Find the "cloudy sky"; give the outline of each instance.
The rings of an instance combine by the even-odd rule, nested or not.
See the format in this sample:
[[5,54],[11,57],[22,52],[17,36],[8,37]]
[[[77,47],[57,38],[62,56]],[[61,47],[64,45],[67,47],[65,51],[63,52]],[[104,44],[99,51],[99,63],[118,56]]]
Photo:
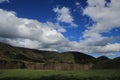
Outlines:
[[14,46],[23,47],[41,50],[49,50],[62,52],[67,51],[77,51],[92,55],[97,57],[98,56],[105,55],[112,58],[119,56],[120,56],[120,1],[118,0],[0,0],[0,42],[8,43],[9,44]]

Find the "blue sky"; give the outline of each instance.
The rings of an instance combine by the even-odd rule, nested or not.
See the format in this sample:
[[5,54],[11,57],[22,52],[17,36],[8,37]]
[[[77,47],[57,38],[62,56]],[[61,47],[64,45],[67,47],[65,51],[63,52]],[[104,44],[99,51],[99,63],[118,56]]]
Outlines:
[[116,57],[120,55],[120,14],[119,16],[120,11],[119,0],[0,0],[0,16],[2,20],[0,20],[0,42],[4,42],[10,44],[14,46],[24,47],[42,50],[51,50],[63,52],[66,51],[78,51],[95,56],[99,56],[104,55],[108,56],[112,58]]
[[84,26],[90,22],[88,17],[86,17],[82,15],[82,11],[79,7],[74,4],[78,1],[79,1],[84,8],[87,5],[86,0],[75,0],[77,1],[73,0],[69,1],[70,0],[63,1],[65,0],[45,0],[43,1],[39,0],[33,1],[35,0],[23,0],[25,1],[19,0],[10,0],[10,2],[9,3],[5,3],[5,2],[1,4],[0,3],[0,8],[10,11],[14,11],[16,12],[18,17],[33,19],[36,19],[40,21],[41,22],[51,21],[52,22],[57,22],[56,19],[56,14],[52,9],[58,6],[60,6],[61,9],[63,6],[71,8],[70,9],[72,17],[73,15],[74,21],[79,27],[75,28],[68,28],[71,27],[71,26],[67,24],[61,23],[61,25],[65,25],[67,26],[63,26],[67,29],[67,32],[62,34],[64,34],[65,38],[66,37],[73,41],[78,41],[80,40],[80,36],[82,36],[82,32],[87,28]]

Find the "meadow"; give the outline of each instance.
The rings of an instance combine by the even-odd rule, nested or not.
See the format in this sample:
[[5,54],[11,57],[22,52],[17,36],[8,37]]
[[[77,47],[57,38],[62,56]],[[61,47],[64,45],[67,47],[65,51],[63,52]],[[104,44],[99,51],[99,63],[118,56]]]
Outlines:
[[95,70],[79,71],[63,71],[47,70],[36,70],[20,69],[8,69],[6,70],[0,70],[0,80],[120,80],[120,70]]

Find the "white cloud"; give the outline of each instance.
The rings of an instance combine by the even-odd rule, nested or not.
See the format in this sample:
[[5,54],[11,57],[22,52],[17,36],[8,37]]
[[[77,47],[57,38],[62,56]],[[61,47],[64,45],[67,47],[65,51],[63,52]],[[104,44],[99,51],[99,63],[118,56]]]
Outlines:
[[38,46],[39,48],[41,43],[35,40],[26,39],[16,38],[18,39],[10,38],[4,38],[0,37],[0,41],[6,43],[10,44],[14,46],[23,47],[35,49],[39,49]]
[[98,6],[105,6],[106,1],[104,0],[87,0],[88,5],[93,7]]
[[96,49],[96,53],[107,53],[116,52],[120,52],[120,44],[119,43],[115,43],[113,44],[109,44],[105,46],[98,46]]
[[104,55],[109,57],[113,56],[117,56],[118,55],[114,53],[110,53],[108,54],[104,54]]
[[9,2],[9,0],[0,0],[0,3],[7,2]]
[[[104,32],[107,32],[114,28],[120,27],[120,14],[119,16],[120,12],[120,5],[119,7],[120,3],[119,0],[111,0],[111,3],[109,3],[109,7],[105,7],[106,2],[104,1],[106,0],[88,0],[88,5],[89,5],[84,11],[84,15],[86,15],[90,17],[95,23],[96,21],[96,24],[95,24],[91,27],[84,33],[85,37],[89,37],[87,36],[91,37],[91,33],[92,35],[93,33],[97,35]],[[97,6],[94,6],[95,5]]]
[[[118,0],[111,0],[111,3],[107,4],[110,5],[106,7],[103,5],[107,3],[102,0],[97,2],[97,0],[88,0],[88,5],[84,10],[84,15],[86,15],[90,17],[96,23],[87,29],[83,34],[83,36],[84,40],[79,41],[81,42],[71,41],[67,40],[62,33],[67,31],[61,26],[57,23],[48,22],[42,23],[36,20],[24,18],[18,18],[13,11],[8,11],[1,9],[0,10],[0,42],[4,42],[15,46],[24,47],[42,50],[46,50],[63,51],[78,51],[86,53],[101,53],[105,54],[112,53],[120,52],[120,43],[114,43],[115,40],[120,40],[120,36],[110,37],[106,37],[101,34],[102,33],[106,33],[115,28],[119,27],[120,25],[120,15],[119,17],[120,11],[119,12],[120,7],[119,4],[120,4]],[[65,7],[61,8],[54,8],[54,10],[58,15],[57,19],[58,21],[67,23],[71,25],[72,25],[74,20],[70,13],[69,9]],[[91,1],[95,1],[96,2],[91,2]],[[69,16],[64,16],[67,15]]]
[[75,5],[78,6],[81,4],[78,2],[76,2]]
[[[7,11],[0,9],[0,35],[2,38],[1,42],[2,41],[7,40],[7,42],[11,44],[16,46],[16,44],[21,46],[21,44],[27,45],[24,47],[31,47],[27,44],[25,43],[30,43],[30,41],[32,46],[32,42],[34,43],[38,42],[38,44],[43,44],[42,48],[43,47],[45,46],[43,45],[55,45],[59,43],[60,44],[65,41],[66,41],[65,37],[61,34],[61,32],[65,32],[65,29],[60,26],[60,25],[55,23],[55,24],[51,22],[42,23],[37,21],[37,20],[28,19],[24,18],[20,18],[16,17],[17,16],[13,13],[15,12]],[[22,38],[22,42],[21,40]],[[18,43],[19,41],[19,45]]]
[[74,19],[71,14],[70,9],[67,7],[63,7],[61,8],[57,7],[52,10],[57,13],[57,19],[60,23],[61,22],[67,23],[74,27],[78,27],[77,26],[74,22],[73,23]]
[[107,50],[109,50],[111,52],[120,52],[120,44],[118,43],[114,43],[116,44],[109,44],[106,46],[105,46]]
[[[112,29],[120,27],[120,14],[119,16],[120,12],[120,5],[119,7],[120,3],[119,0],[112,0],[110,1],[112,2],[108,3],[104,0],[87,0],[88,5],[85,9],[84,8],[83,15],[85,15],[91,18],[95,23],[86,30],[85,31],[83,34],[83,36],[84,40],[80,42],[86,43],[84,44],[88,44],[88,48],[91,47],[90,49],[93,50],[90,52],[96,53],[94,52],[99,53],[97,52],[102,53],[118,52],[120,52],[120,43],[111,43],[117,39],[119,40],[120,38],[116,37],[106,37],[101,34],[102,33],[107,33],[111,31]],[[107,7],[106,5],[107,3]],[[92,47],[91,45],[92,43]],[[109,43],[111,44],[108,44]]]

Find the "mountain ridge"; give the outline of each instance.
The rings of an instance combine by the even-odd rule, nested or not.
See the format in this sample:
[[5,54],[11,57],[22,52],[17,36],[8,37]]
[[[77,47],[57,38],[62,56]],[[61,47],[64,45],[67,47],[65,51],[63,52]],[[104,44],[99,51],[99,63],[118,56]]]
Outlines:
[[102,56],[98,58],[96,58],[87,54],[80,52],[73,51],[69,51],[61,53],[54,51],[47,51],[31,49],[27,48],[19,47],[15,47],[4,43],[0,43],[0,68],[20,68],[37,69],[50,69],[65,70],[70,69],[70,70],[87,69],[92,69],[92,68],[96,69],[101,68],[105,69],[112,68],[120,68],[120,59],[119,57],[114,59],[110,59],[104,56]]

